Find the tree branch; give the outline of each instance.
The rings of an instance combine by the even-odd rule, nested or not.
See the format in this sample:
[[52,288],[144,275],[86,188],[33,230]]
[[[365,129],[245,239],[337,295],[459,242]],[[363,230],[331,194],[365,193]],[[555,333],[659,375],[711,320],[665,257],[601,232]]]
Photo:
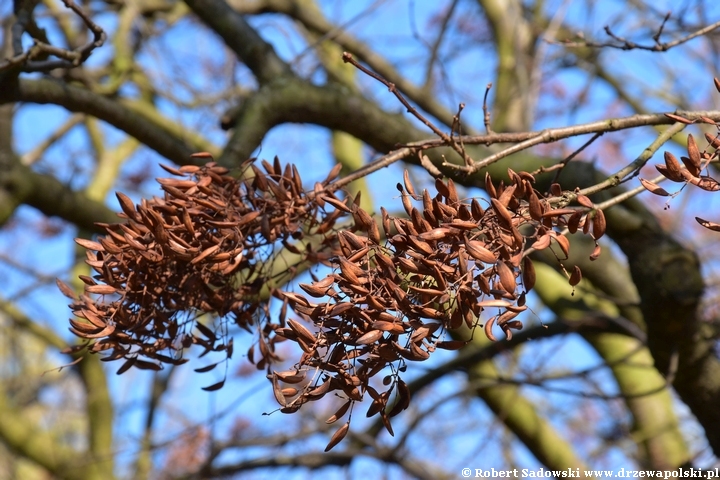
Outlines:
[[[659,38],[662,32],[665,22],[659,27],[658,32],[652,37],[656,42],[652,45],[647,45],[639,44],[614,34],[609,26],[604,27],[606,34],[612,38],[615,42],[596,42],[584,40],[580,41],[561,41],[556,43],[568,47],[577,47],[584,48],[588,47],[595,48],[611,48],[625,50],[631,50],[636,49],[654,52],[665,52],[673,48],[696,38],[704,36],[720,27],[720,20],[670,42],[660,42]],[[668,17],[664,19],[667,21]]]
[[189,156],[199,150],[187,139],[174,135],[162,125],[148,119],[133,109],[121,103],[83,89],[48,79],[31,80],[21,79],[16,83],[8,81],[0,83],[0,103],[30,102],[41,104],[52,104],[61,106],[69,111],[89,114],[110,124],[132,136],[161,155],[179,164],[186,164],[190,161]]
[[414,84],[396,70],[389,61],[343,29],[333,25],[320,14],[305,7],[300,0],[264,0],[251,2],[232,0],[233,7],[244,13],[282,13],[294,19],[304,26],[307,30],[336,43],[343,49],[351,53],[367,65],[374,71],[396,85],[400,91],[427,113],[431,115],[447,126],[452,125],[454,114],[435,99],[434,95],[428,95],[426,90]]
[[184,0],[190,8],[211,30],[219,35],[230,49],[234,51],[253,73],[261,85],[274,81],[279,78],[293,76],[291,69],[279,57],[272,46],[260,37],[244,18],[222,0]]

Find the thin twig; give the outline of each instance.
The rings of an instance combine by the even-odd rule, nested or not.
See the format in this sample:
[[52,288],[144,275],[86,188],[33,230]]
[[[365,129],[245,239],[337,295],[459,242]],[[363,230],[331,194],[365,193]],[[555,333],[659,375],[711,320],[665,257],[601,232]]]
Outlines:
[[[19,65],[23,65],[23,72],[46,72],[58,68],[71,68],[79,66],[82,62],[88,58],[92,51],[102,46],[106,39],[106,32],[98,25],[72,0],[62,0],[65,6],[81,18],[87,28],[93,32],[93,38],[89,42],[82,46],[72,50],[54,46],[33,37],[34,45],[25,51],[15,52],[15,56],[0,63],[0,71]],[[43,54],[53,55],[61,60],[54,60],[32,61]],[[13,36],[17,33],[21,35],[28,29],[21,26],[21,28],[13,28]]]
[[452,147],[463,159],[466,165],[472,165],[473,161],[466,153],[462,147],[455,142],[453,138],[445,133],[432,123],[408,102],[397,88],[395,84],[386,80],[386,79],[369,69],[363,66],[353,58],[351,54],[347,52],[343,52],[342,58],[345,63],[350,63],[362,72],[378,81],[387,87],[390,92],[394,94],[410,114],[414,116],[441,138],[445,144]]
[[487,134],[490,135],[494,134],[494,133],[491,127],[490,112],[487,103],[488,98],[490,90],[494,84],[491,83],[487,83],[483,101],[484,123],[485,128]]
[[344,177],[333,182],[326,186],[326,190],[335,191],[356,180],[364,177],[375,171],[388,166],[411,155],[420,149],[417,147],[405,147],[400,149],[392,151],[367,165]]
[[[517,152],[538,144],[547,143],[574,136],[592,133],[596,135],[578,150],[578,152],[585,147],[598,136],[606,132],[646,126],[660,125],[676,122],[664,114],[647,114],[627,117],[536,132],[502,133],[494,133],[490,135],[466,136],[456,136],[455,140],[468,144],[490,144],[520,142],[516,145],[473,165],[472,172],[482,162],[481,167]],[[329,184],[326,188],[331,191],[335,191],[356,180],[410,156],[429,149],[446,146],[444,141],[433,138],[406,144],[401,148],[392,151],[349,175]],[[720,111],[680,111],[675,113],[691,120],[700,121],[703,117],[720,122]],[[443,174],[426,156],[420,156],[421,164],[436,178]],[[448,166],[462,171],[466,168],[453,164],[444,163]],[[629,166],[630,170],[635,170],[638,159]],[[550,171],[560,167],[559,163],[555,168],[547,168],[543,171]],[[488,159],[495,159],[488,163]],[[612,178],[623,170],[610,177]]]
[[605,133],[599,132],[586,142],[580,147],[559,163],[556,173],[551,183],[556,183],[561,173],[563,168],[573,159],[593,143],[597,139]]
[[[425,80],[422,88],[429,92],[432,84],[434,65],[438,57],[440,48],[447,32],[450,22],[458,4],[458,0],[453,0],[441,22],[438,34],[430,49],[429,59],[428,60],[425,73]],[[444,69],[442,65],[440,69]]]
[[665,26],[671,15],[671,12],[667,12],[659,28],[657,33],[652,37],[656,44],[660,44],[660,36],[661,36]]
[[[470,174],[474,173],[501,159],[539,144],[550,143],[566,138],[591,133],[603,133],[639,127],[675,123],[674,119],[668,117],[664,114],[645,114],[578,125],[517,134],[499,134],[479,136],[464,136],[457,138],[465,144],[483,144],[504,143],[518,141],[520,142],[477,162],[471,167],[463,166],[445,162],[443,166]],[[684,117],[691,121],[702,121],[703,117],[716,121],[720,118],[720,111],[696,111],[690,112],[676,111],[675,115]],[[438,141],[436,145],[429,143],[424,144],[425,148],[444,144]]]
[[607,178],[606,180],[595,185],[581,190],[577,193],[588,196],[598,192],[618,185],[637,175],[641,169],[660,147],[672,138],[676,134],[682,131],[687,126],[679,121],[666,130],[653,141],[633,162]]
[[665,52],[672,48],[685,43],[693,39],[704,35],[720,27],[720,21],[714,23],[685,36],[670,42],[659,42],[659,37],[663,30],[668,17],[666,17],[657,33],[653,37],[655,45],[644,45],[633,42],[617,35],[612,32],[609,26],[605,26],[606,33],[618,43],[610,42],[572,41],[567,41],[553,42],[567,47],[576,48],[583,48],[587,47],[600,48],[612,48],[624,50],[631,50],[636,49],[654,52]]

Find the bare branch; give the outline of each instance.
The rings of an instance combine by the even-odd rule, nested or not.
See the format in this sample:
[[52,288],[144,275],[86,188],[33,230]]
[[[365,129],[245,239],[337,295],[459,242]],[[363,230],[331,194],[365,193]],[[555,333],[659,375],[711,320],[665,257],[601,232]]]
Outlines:
[[[16,2],[24,7],[19,9],[16,22],[12,29],[14,56],[0,63],[0,72],[18,66],[25,72],[46,72],[59,68],[73,68],[78,66],[87,59],[94,50],[101,47],[107,38],[103,29],[98,25],[72,0],[62,0],[65,6],[76,14],[93,34],[93,38],[86,44],[74,49],[63,48],[54,46],[48,43],[43,33],[42,39],[31,33],[38,30],[32,17],[32,11],[37,3],[32,1]],[[26,32],[32,35],[35,44],[26,51],[22,51],[22,43],[20,37]],[[47,60],[47,56],[54,56],[59,60]]]
[[171,133],[169,129],[150,120],[125,104],[107,98],[87,90],[48,79],[21,79],[14,85],[4,85],[0,90],[0,103],[29,102],[41,104],[53,104],[61,106],[72,112],[86,113],[104,121],[124,131],[161,155],[179,164],[186,164],[190,162],[190,155],[199,150],[206,150],[200,145],[191,143],[189,138],[179,138]]
[[407,110],[409,112],[429,128],[437,135],[457,152],[463,159],[466,165],[471,165],[473,162],[461,146],[454,141],[453,137],[446,134],[426,118],[419,112],[407,101],[394,84],[356,62],[350,53],[343,52],[343,61],[350,63],[364,73],[379,81],[387,87],[390,92],[394,94]]
[[285,14],[301,23],[306,29],[334,42],[341,46],[345,50],[351,52],[375,71],[394,84],[422,109],[449,127],[452,122],[452,113],[422,88],[412,83],[393,66],[390,62],[367,45],[343,29],[346,25],[335,26],[316,12],[311,11],[303,6],[300,1],[270,0],[251,2],[233,0],[233,4],[241,11],[248,13],[259,13],[272,12]]
[[664,52],[702,36],[720,28],[720,21],[713,23],[675,40],[668,42],[660,42],[659,39],[665,26],[670,14],[668,13],[664,19],[656,34],[652,37],[655,42],[653,45],[645,45],[636,43],[613,33],[609,26],[604,27],[606,34],[614,40],[614,42],[596,42],[584,40],[578,41],[559,41],[554,43],[572,48],[584,48],[588,47],[597,48],[611,48],[623,50],[632,50],[636,49],[654,52]]
[[[603,133],[645,126],[650,126],[675,123],[675,120],[669,118],[664,114],[644,114],[583,124],[567,127],[548,129],[538,132],[529,132],[514,134],[499,134],[461,137],[464,144],[486,144],[514,142],[518,143],[474,163],[470,166],[462,166],[446,162],[442,165],[468,174],[474,173],[501,159],[543,143],[551,143],[566,138],[587,134]],[[691,120],[702,120],[702,116],[716,121],[720,120],[720,111],[695,111],[691,112],[677,111],[675,113]],[[435,143],[440,144],[440,140]]]
[[235,11],[223,0],[186,0],[187,4],[200,19],[204,22],[216,33],[222,37],[225,42],[251,70],[261,84],[268,83],[279,78],[293,75],[288,65],[280,59],[272,46],[259,36],[243,17]]

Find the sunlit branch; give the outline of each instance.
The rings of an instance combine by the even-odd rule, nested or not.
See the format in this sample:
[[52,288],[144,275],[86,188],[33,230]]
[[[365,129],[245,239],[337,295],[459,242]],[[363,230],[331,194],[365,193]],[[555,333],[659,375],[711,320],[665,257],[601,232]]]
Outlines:
[[654,52],[664,52],[699,37],[706,35],[720,27],[720,21],[706,26],[675,40],[668,42],[660,42],[659,39],[665,24],[669,17],[669,13],[665,18],[657,33],[653,37],[655,43],[652,45],[639,44],[619,36],[612,32],[609,26],[604,27],[606,34],[612,38],[616,42],[595,42],[586,40],[574,41],[557,41],[558,44],[568,47],[574,47],[611,48],[625,50],[632,50],[636,49]]
[[[606,120],[566,127],[554,128],[536,132],[528,132],[516,134],[498,134],[475,136],[464,136],[460,138],[464,144],[487,144],[514,142],[518,143],[476,162],[469,166],[464,166],[445,162],[443,166],[469,174],[474,173],[501,159],[540,144],[555,142],[562,139],[588,134],[604,133],[646,126],[651,126],[676,123],[673,119],[669,118],[663,113],[645,114]],[[696,121],[706,117],[716,121],[720,121],[720,111],[676,111],[675,114]],[[441,144],[443,140],[435,140],[434,144]]]
[[232,49],[253,73],[261,84],[268,83],[281,77],[294,76],[287,64],[280,59],[273,47],[262,38],[247,22],[243,17],[234,10],[224,0],[186,0],[185,2],[195,14],[223,39],[227,46]]
[[423,110],[437,119],[447,126],[451,125],[453,113],[446,108],[432,95],[428,95],[424,89],[413,84],[403,75],[384,57],[348,32],[344,24],[338,27],[331,24],[328,20],[304,7],[300,1],[284,1],[264,0],[252,2],[240,2],[233,0],[232,4],[240,11],[250,14],[272,12],[285,14],[298,21],[308,30],[336,43],[345,50],[351,52],[376,72],[397,85],[399,89]]

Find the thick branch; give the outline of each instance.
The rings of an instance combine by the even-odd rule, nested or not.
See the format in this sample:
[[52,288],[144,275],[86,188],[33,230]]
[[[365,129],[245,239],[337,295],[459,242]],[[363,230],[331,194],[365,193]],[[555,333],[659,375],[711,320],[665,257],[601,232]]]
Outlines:
[[293,75],[288,65],[283,62],[269,43],[265,42],[240,14],[235,11],[226,3],[222,0],[186,0],[185,2],[190,8],[207,26],[221,37],[228,47],[232,49],[254,74],[260,84],[264,84],[280,77],[285,77]]
[[[270,467],[301,467],[313,470],[330,466],[348,466],[366,451],[347,450],[341,452],[311,453],[292,455],[280,455],[243,461],[238,463],[206,470],[203,474],[205,478],[222,478],[241,472]],[[452,477],[415,458],[405,458],[401,455],[396,457],[390,456],[390,450],[379,452],[372,456],[391,463],[396,463],[415,478],[433,480]]]
[[[635,437],[641,452],[640,461],[644,468],[668,469],[682,466],[691,458],[681,433],[666,380],[653,367],[653,358],[640,341],[629,337],[608,332],[582,335],[605,361],[613,373],[626,404],[634,419]],[[583,291],[572,295],[572,289],[566,282],[566,278],[546,265],[536,265],[537,280],[535,291],[546,304],[558,315],[571,319],[583,319],[589,312],[600,312],[610,315],[617,314],[617,307],[609,301],[596,297],[591,286],[584,282]]]
[[453,112],[447,109],[423,88],[419,87],[411,82],[394,68],[390,62],[342,28],[331,24],[321,13],[309,8],[300,0],[264,0],[251,2],[232,0],[233,5],[240,11],[250,14],[261,13],[281,13],[287,15],[302,24],[307,30],[335,43],[365,63],[374,71],[396,85],[398,89],[421,108],[447,126],[453,125]]
[[[19,411],[14,413],[6,398],[0,397],[0,416],[8,421],[0,420],[0,435],[8,445],[21,455],[39,464],[59,478],[77,479],[101,479],[105,480],[113,478],[112,431],[113,413],[104,373],[98,357],[84,353],[84,357],[75,367],[85,387],[88,415],[90,444],[88,452],[82,454],[66,448],[54,441],[47,435],[39,433],[39,428],[27,421]],[[51,330],[45,328],[25,315],[12,304],[0,300],[0,308],[12,319],[13,323],[49,346],[59,350],[66,347],[67,343]]]
[[86,459],[77,452],[53,441],[44,429],[37,425],[19,410],[12,407],[4,394],[0,394],[0,437],[10,450],[28,459],[44,468],[56,478],[72,480],[83,480],[91,478],[85,468],[80,466],[85,464]]
[[537,38],[528,22],[523,18],[521,1],[516,0],[477,0],[484,12],[493,33],[498,65],[494,82],[495,98],[492,111],[494,115],[492,126],[495,131],[520,131],[528,129],[532,123],[532,114],[535,106],[529,104],[531,93],[532,60],[534,55],[534,49]]
[[52,104],[64,107],[69,111],[89,114],[110,124],[132,136],[161,155],[179,164],[188,164],[189,155],[198,150],[187,140],[174,135],[167,129],[119,102],[107,98],[89,91],[48,79],[33,80],[21,79],[17,83],[8,81],[0,83],[0,103],[28,102],[42,104]]

